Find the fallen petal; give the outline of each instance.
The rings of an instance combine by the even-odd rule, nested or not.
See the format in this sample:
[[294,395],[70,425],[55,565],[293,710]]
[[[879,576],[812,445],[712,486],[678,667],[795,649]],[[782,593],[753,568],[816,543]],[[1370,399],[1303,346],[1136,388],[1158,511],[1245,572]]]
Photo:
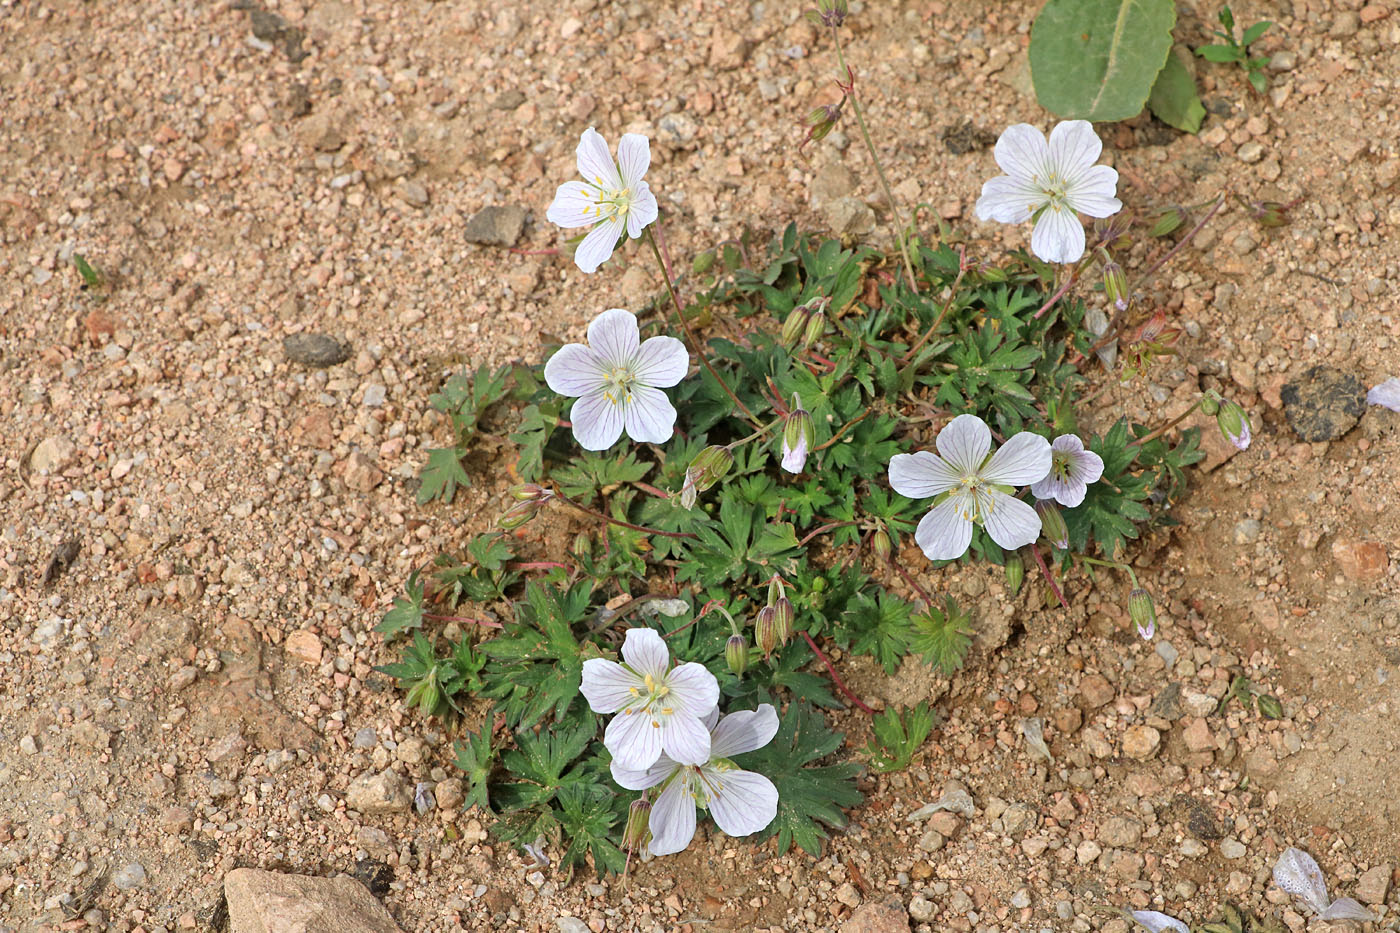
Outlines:
[[1043,737],[1043,722],[1040,718],[1032,717],[1022,719],[1020,724],[1022,733],[1026,740],[1028,746],[1032,751],[1053,763],[1053,757]]
[[1346,919],[1362,921],[1371,921],[1377,918],[1372,913],[1355,900],[1351,898],[1339,898],[1318,915],[1325,920],[1342,920]]
[[1325,880],[1322,871],[1311,855],[1300,849],[1290,847],[1283,852],[1273,870],[1273,880],[1280,889],[1298,898],[1315,913],[1320,915],[1327,909],[1329,902]]
[[1162,931],[1174,931],[1174,933],[1191,933],[1186,924],[1161,912],[1137,910],[1131,912],[1133,919],[1139,924],[1153,933],[1162,933]]
[[1381,405],[1393,411],[1400,412],[1400,378],[1390,378],[1370,389],[1367,394],[1367,405]]

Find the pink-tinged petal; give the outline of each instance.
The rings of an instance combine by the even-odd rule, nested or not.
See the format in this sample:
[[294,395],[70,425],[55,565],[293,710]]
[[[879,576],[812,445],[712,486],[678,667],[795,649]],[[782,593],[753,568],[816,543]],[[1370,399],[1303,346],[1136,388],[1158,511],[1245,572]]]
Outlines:
[[574,404],[570,414],[573,436],[584,449],[594,451],[604,450],[612,446],[621,436],[624,426],[624,416],[621,406],[614,404],[602,392],[580,397]]
[[597,212],[596,188],[579,181],[569,181],[559,187],[554,200],[548,208],[546,216],[549,221],[564,228],[582,227],[597,222],[600,218]]
[[1041,528],[1041,519],[1032,506],[997,490],[989,490],[990,506],[984,510],[982,517],[983,524],[992,539],[1003,549],[1013,550],[1034,542],[1039,536]]
[[638,324],[635,315],[624,309],[613,308],[605,311],[596,316],[590,324],[587,335],[589,344],[605,367],[621,367],[630,365],[639,350],[640,341]]
[[660,856],[672,854],[684,850],[694,837],[696,826],[696,813],[695,800],[690,793],[687,784],[688,775],[682,773],[665,788],[653,803],[649,819],[649,827],[652,837],[648,848],[653,855]]
[[630,438],[639,443],[664,443],[672,438],[676,416],[676,410],[662,390],[635,384],[631,389],[630,398],[624,407],[625,428]]
[[661,720],[661,737],[662,747],[665,755],[680,764],[687,765],[699,765],[709,761],[711,753],[710,733],[697,717],[678,711]]
[[1007,223],[1020,223],[1030,219],[1034,211],[1049,199],[1044,191],[1026,181],[1003,175],[991,179],[984,183],[981,194],[975,205],[975,213],[980,220]]
[[[667,698],[674,709],[700,720],[716,711],[720,693],[716,677],[704,666],[696,662],[688,662],[678,666],[667,675],[665,682],[672,692]],[[708,734],[710,727],[707,723],[705,727]]]
[[981,476],[990,483],[1012,486],[1022,486],[1041,481],[1051,470],[1053,454],[1050,443],[1040,435],[1023,431],[1010,438],[992,457],[981,471]]
[[1063,479],[1053,472],[1043,480],[1031,485],[1031,492],[1038,499],[1051,499],[1068,508],[1076,507],[1082,503],[1087,493],[1086,483],[1071,476]]
[[755,710],[736,711],[725,716],[712,731],[711,744],[711,756],[715,759],[729,758],[764,747],[772,740],[779,727],[779,720],[775,708],[770,704],[762,704]]
[[648,769],[629,769],[620,767],[616,760],[611,763],[610,769],[615,782],[625,789],[634,790],[643,790],[660,784],[681,767],[664,754]]
[[614,252],[617,241],[623,229],[623,221],[619,218],[612,218],[595,226],[577,246],[574,256],[575,261],[580,270],[589,274],[594,273],[600,265],[608,260]]
[[972,522],[962,515],[959,497],[955,494],[931,510],[918,524],[915,534],[915,540],[927,558],[934,561],[956,559],[966,553],[971,541],[973,530]]
[[592,658],[584,662],[580,690],[594,712],[602,714],[612,713],[629,704],[637,696],[631,691],[641,685],[641,680],[618,663],[600,658]]
[[643,385],[661,388],[674,386],[684,378],[688,371],[689,355],[683,342],[676,338],[668,336],[654,336],[642,342],[633,360],[633,371],[638,382]]
[[990,428],[976,415],[964,414],[956,417],[940,431],[936,439],[936,445],[941,456],[960,478],[978,473],[990,449],[992,441]]
[[582,133],[579,146],[576,151],[578,171],[586,181],[606,189],[619,190],[623,187],[616,165],[603,138],[594,128],[590,127]]
[[662,730],[656,720],[647,712],[623,710],[610,720],[604,733],[604,744],[619,767],[629,770],[643,771],[652,767],[662,755]]
[[1104,469],[1104,462],[1099,454],[1086,450],[1082,450],[1071,455],[1070,468],[1070,476],[1086,484],[1097,482],[1102,477]]
[[1048,152],[1061,178],[1065,180],[1072,180],[1099,160],[1102,149],[1102,142],[1094,131],[1091,123],[1084,120],[1072,120],[1059,123],[1052,129],[1048,143]]
[[808,455],[808,447],[805,435],[798,437],[798,443],[790,448],[785,436],[782,442],[782,454],[780,464],[785,471],[795,474],[801,473],[804,468]]
[[659,209],[657,201],[646,182],[639,182],[627,215],[627,225],[628,235],[634,239],[640,237],[645,227],[656,221],[659,214]]
[[649,674],[657,681],[665,680],[669,666],[669,650],[661,636],[653,630],[641,627],[627,629],[621,651],[623,661],[643,679]]
[[958,485],[962,475],[941,458],[929,451],[920,451],[913,454],[897,454],[892,457],[889,466],[889,481],[892,488],[898,493],[912,499],[930,498]]
[[708,799],[709,812],[718,827],[731,837],[745,836],[765,829],[776,816],[779,794],[773,783],[765,776],[750,771],[706,768],[701,784]]
[[1122,209],[1122,202],[1115,196],[1118,173],[1111,166],[1091,166],[1080,177],[1070,182],[1066,192],[1066,201],[1072,209],[1093,217],[1108,217]]
[[1010,126],[1002,133],[994,147],[995,160],[1004,173],[1014,179],[1031,182],[1038,176],[1043,181],[1049,167],[1049,150],[1045,136],[1038,128],[1022,123]]
[[634,188],[638,182],[641,182],[649,167],[650,162],[649,141],[647,137],[641,134],[629,133],[621,137],[617,152],[617,160],[621,173],[621,177],[624,187]]
[[607,375],[596,354],[587,346],[580,344],[569,344],[562,347],[546,363],[544,370],[546,382],[552,391],[564,396],[577,397],[600,391],[607,384]]
[[1367,405],[1379,405],[1400,413],[1400,379],[1390,378],[1370,389],[1367,394]]
[[1031,252],[1045,262],[1062,263],[1076,262],[1082,257],[1085,246],[1085,233],[1077,215],[1067,208],[1057,208],[1052,205],[1042,212],[1033,229],[1031,244]]

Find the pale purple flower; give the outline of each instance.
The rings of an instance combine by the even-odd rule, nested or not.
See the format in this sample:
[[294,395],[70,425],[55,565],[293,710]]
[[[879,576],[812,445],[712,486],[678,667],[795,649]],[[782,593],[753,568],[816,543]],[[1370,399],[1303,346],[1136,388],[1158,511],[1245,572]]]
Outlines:
[[1375,920],[1374,916],[1353,898],[1341,898],[1335,901],[1330,900],[1322,871],[1311,855],[1291,846],[1282,853],[1273,870],[1273,882],[1283,891],[1292,895],[1323,920],[1351,919],[1363,921]]
[[1190,933],[1189,927],[1181,921],[1159,911],[1135,910],[1131,912],[1132,919],[1152,933],[1163,933],[1167,931],[1174,933]]
[[1041,481],[1051,469],[1051,445],[1041,436],[1024,431],[1011,438],[991,457],[991,431],[981,419],[968,413],[955,418],[936,437],[937,455],[927,451],[893,456],[889,466],[889,482],[896,492],[914,499],[938,497],[938,503],[918,524],[915,539],[929,560],[952,560],[965,553],[971,541],[974,523],[983,525],[999,547],[1012,550],[1034,542],[1041,531],[1041,519],[1032,506],[1008,494],[1011,488]]
[[644,228],[658,218],[657,200],[643,179],[650,162],[648,138],[639,134],[623,134],[614,161],[602,136],[591,127],[583,132],[577,151],[577,166],[585,181],[572,181],[560,186],[546,216],[552,222],[566,229],[596,224],[575,250],[575,262],[583,272],[592,273],[610,257],[624,232],[633,239],[640,237]]
[[1051,132],[1048,142],[1040,129],[1024,123],[1008,127],[995,144],[994,157],[1005,174],[985,182],[975,208],[978,218],[1013,224],[1035,219],[1030,251],[1046,262],[1065,263],[1079,261],[1085,249],[1085,233],[1076,211],[1097,218],[1108,217],[1121,209],[1123,203],[1115,197],[1118,174],[1113,168],[1096,164],[1103,146],[1089,122],[1082,120],[1060,122]]
[[1098,481],[1102,476],[1104,465],[1102,458],[1094,452],[1086,450],[1081,439],[1071,433],[1057,436],[1052,443],[1052,459],[1050,472],[1045,478],[1031,486],[1031,493],[1039,499],[1053,499],[1069,509],[1082,504],[1086,494],[1088,484]]
[[684,663],[671,670],[668,648],[659,634],[649,628],[628,629],[621,650],[622,664],[597,657],[584,661],[580,691],[596,713],[617,713],[605,730],[604,743],[618,768],[644,770],[653,766],[665,754],[669,760],[690,765],[705,764],[711,757],[711,734],[704,719],[718,708],[719,688],[715,676],[699,663]]
[[587,450],[605,450],[618,440],[624,429],[635,442],[663,443],[671,438],[677,413],[661,387],[675,386],[686,374],[690,359],[682,342],[670,336],[654,336],[642,343],[635,315],[623,309],[610,309],[600,314],[588,327],[588,344],[566,344],[548,360],[543,371],[549,388],[562,395],[578,398],[571,411],[572,432],[580,445]]
[[1381,405],[1393,411],[1400,412],[1400,379],[1390,378],[1370,389],[1367,394],[1367,405]]
[[696,830],[696,806],[705,807],[721,830],[734,837],[752,834],[766,828],[776,816],[779,794],[773,783],[765,776],[737,768],[729,758],[768,745],[780,726],[774,706],[762,703],[757,710],[734,712],[719,719],[717,710],[705,720],[711,730],[709,759],[698,766],[684,766],[664,755],[649,768],[629,769],[614,761],[611,768],[614,780],[625,789],[640,790],[662,786],[649,814],[650,854],[658,856],[680,852],[690,844]]

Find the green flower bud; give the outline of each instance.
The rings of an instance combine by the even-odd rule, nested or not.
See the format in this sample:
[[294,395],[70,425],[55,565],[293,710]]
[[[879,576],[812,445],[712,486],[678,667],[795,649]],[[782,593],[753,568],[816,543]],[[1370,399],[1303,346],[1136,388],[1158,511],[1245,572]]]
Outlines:
[[508,493],[517,502],[540,501],[553,497],[552,493],[539,485],[530,483],[513,486]]
[[1068,549],[1068,529],[1063,515],[1054,500],[1037,500],[1034,507],[1041,519],[1042,525],[1042,534],[1049,543],[1060,550]]
[[692,272],[696,275],[702,275],[710,270],[716,262],[716,256],[713,250],[707,250],[697,255],[692,262]]
[[709,489],[725,476],[732,466],[734,461],[732,453],[727,447],[712,445],[701,450],[692,461],[689,468],[696,473],[695,483],[697,491],[703,492]]
[[755,639],[757,646],[766,658],[771,655],[778,643],[776,624],[776,613],[774,607],[766,606],[757,613],[755,621]]
[[825,333],[827,325],[826,316],[823,311],[817,309],[810,317],[803,337],[802,346],[804,350],[809,348],[819,340]]
[[1216,415],[1218,425],[1223,435],[1239,450],[1247,450],[1251,441],[1251,428],[1248,416],[1239,404],[1231,400],[1223,400]]
[[728,667],[736,676],[742,676],[747,668],[748,664],[748,645],[746,639],[741,634],[735,634],[730,636],[726,644],[725,656]]
[[1013,597],[1017,595],[1023,583],[1025,575],[1025,567],[1024,562],[1018,553],[1011,553],[1006,556],[1004,568],[1007,585],[1010,593]]
[[775,606],[778,600],[784,597],[784,587],[781,578],[775,573],[770,579],[768,586],[767,594],[766,605],[771,606]]
[[810,311],[807,306],[801,305],[792,310],[784,322],[781,333],[781,340],[786,349],[793,350],[798,346],[807,327],[810,317]]
[[1216,416],[1220,409],[1220,398],[1209,394],[1203,397],[1200,403],[1199,407],[1202,412],[1208,416]]
[[650,836],[649,825],[649,818],[652,806],[648,798],[644,796],[634,800],[630,806],[628,815],[623,834],[623,847],[630,852],[638,851],[645,846]]
[[893,552],[893,543],[890,535],[883,526],[873,534],[872,541],[872,547],[877,559],[883,563],[888,563]]
[[579,532],[574,539],[573,552],[579,559],[585,560],[591,557],[593,546],[593,538],[588,532]]
[[1284,714],[1283,708],[1281,703],[1275,696],[1267,694],[1259,694],[1256,699],[1260,713],[1266,718],[1274,720],[1282,719]]
[[497,521],[497,526],[504,530],[511,530],[522,526],[532,520],[540,509],[542,504],[540,500],[531,499],[516,502],[501,514]]
[[1153,237],[1165,237],[1180,227],[1186,221],[1186,213],[1183,207],[1173,206],[1163,211],[1149,230],[1149,235]]
[[814,442],[814,423],[810,413],[801,407],[799,398],[794,397],[794,410],[786,417],[781,443],[782,458],[781,465],[784,470],[793,473],[800,473],[803,469]]
[[1103,272],[1103,284],[1105,295],[1118,311],[1123,311],[1128,308],[1131,297],[1123,268],[1117,262],[1110,262],[1105,265]]
[[1150,594],[1147,590],[1141,587],[1137,587],[1130,592],[1128,599],[1128,607],[1130,618],[1136,627],[1140,636],[1145,639],[1151,639],[1155,631],[1156,616],[1154,603]]
[[775,632],[779,644],[786,645],[792,634],[795,617],[795,609],[791,601],[785,596],[781,596],[774,605]]
[[441,695],[437,673],[437,668],[433,667],[406,692],[405,699],[406,706],[418,708],[424,715],[433,715],[439,704]]

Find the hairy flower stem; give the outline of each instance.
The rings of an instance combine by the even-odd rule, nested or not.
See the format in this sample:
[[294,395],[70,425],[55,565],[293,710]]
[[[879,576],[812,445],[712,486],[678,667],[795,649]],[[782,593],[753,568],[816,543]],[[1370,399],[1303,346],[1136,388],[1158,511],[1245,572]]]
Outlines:
[[767,425],[760,428],[751,434],[745,437],[725,445],[726,449],[733,450],[751,441],[761,437],[782,423],[781,419],[775,419]]
[[824,524],[813,530],[798,542],[799,547],[804,546],[814,538],[822,534],[835,529],[859,524],[859,521],[841,521]]
[[434,621],[447,621],[463,623],[468,623],[490,628],[502,628],[502,624],[497,622],[469,617],[431,613],[424,612],[422,618]]
[[1038,319],[1046,313],[1070,291],[1077,282],[1081,270],[1087,263],[1079,262],[1058,289],[1033,315],[1033,319]]
[[915,591],[924,602],[926,606],[931,608],[934,604],[933,598],[907,572],[897,561],[892,553],[888,561],[889,564],[905,582],[908,585]]
[[1204,395],[1183,413],[1169,422],[1147,434],[1128,443],[1127,447],[1138,446],[1161,437],[1174,427],[1186,420],[1198,409],[1204,399]]
[[1086,555],[1078,554],[1076,557],[1085,563],[1096,566],[1103,566],[1119,570],[1127,574],[1133,587],[1136,588],[1139,584],[1137,576],[1130,566],[1124,563],[1110,560],[1092,558]]
[[875,711],[856,696],[842,681],[831,662],[805,630],[800,633],[813,651],[824,664],[833,681],[843,695],[865,714],[875,716]]
[[1070,607],[1063,593],[1053,578],[1052,574],[1036,546],[1032,543],[1028,547],[1049,586],[1064,609],[1069,609]]
[[600,511],[587,506],[572,499],[555,490],[553,497],[573,507],[578,510],[612,524],[639,532],[666,537],[696,539],[696,535],[690,533],[665,531],[635,524],[612,517]]
[[698,357],[711,375],[730,397],[738,408],[755,427],[762,428],[762,424],[719,374],[711,363],[703,345],[699,342],[691,328],[672,281],[669,265],[663,257],[652,230],[659,222],[646,228],[645,235],[660,268],[681,326]]
[[848,76],[849,85],[843,86],[847,98],[850,102],[863,138],[887,200],[896,225],[897,238],[911,289],[918,295],[919,289],[913,269],[907,242],[907,231],[866,124],[861,106],[853,87],[852,72],[846,64],[838,26],[831,29],[840,70]]

